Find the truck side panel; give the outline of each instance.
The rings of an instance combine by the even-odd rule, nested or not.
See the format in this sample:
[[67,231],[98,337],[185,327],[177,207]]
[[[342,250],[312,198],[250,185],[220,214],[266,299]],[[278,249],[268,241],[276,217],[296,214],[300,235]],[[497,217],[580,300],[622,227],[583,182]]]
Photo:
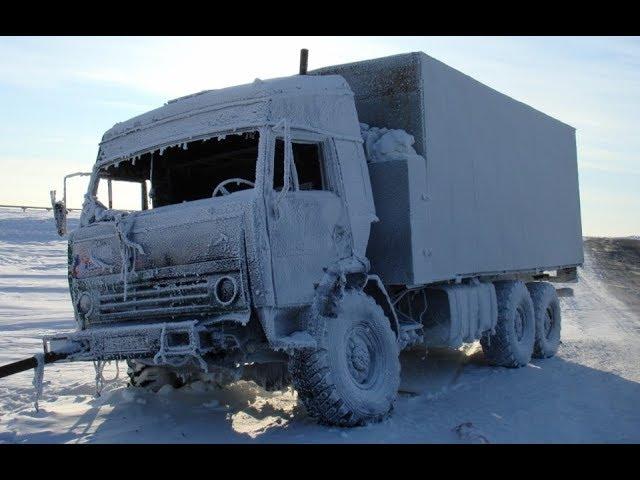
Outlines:
[[417,282],[441,280],[457,275],[524,270],[580,264],[583,260],[575,136],[573,128],[490,88],[432,58],[421,53],[425,120],[424,129],[427,162],[428,230],[424,237],[431,253],[429,275]]
[[[583,262],[575,136],[573,128],[490,88],[421,52],[320,69],[317,74],[341,74],[352,87],[360,120],[373,126],[403,129],[415,137],[415,150],[426,159],[426,181],[399,181],[391,176],[395,185],[379,186],[385,174],[371,184],[380,223],[373,228],[368,251],[373,266],[383,266],[377,272],[385,283],[422,284],[468,276],[576,265]],[[394,199],[393,188],[411,188],[408,208],[385,208],[384,202],[402,202],[408,193],[398,191]],[[389,248],[395,241],[390,235],[409,239],[398,248]],[[411,259],[411,265],[404,267],[405,259]]]

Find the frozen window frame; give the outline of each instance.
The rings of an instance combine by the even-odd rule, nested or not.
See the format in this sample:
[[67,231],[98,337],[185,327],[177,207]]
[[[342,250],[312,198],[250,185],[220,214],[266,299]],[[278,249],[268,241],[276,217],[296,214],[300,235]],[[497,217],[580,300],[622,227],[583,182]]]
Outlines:
[[[99,183],[101,179],[108,179],[108,175],[103,174],[110,166],[116,166],[124,162],[134,162],[140,159],[143,155],[157,153],[158,151],[161,153],[168,148],[182,145],[197,141],[208,140],[215,138],[221,139],[233,135],[241,135],[255,133],[258,137],[258,146],[257,150],[255,182],[254,190],[257,195],[262,195],[264,182],[265,160],[264,152],[267,145],[268,133],[268,129],[264,127],[249,126],[247,127],[221,131],[197,137],[193,137],[187,140],[157,146],[137,152],[128,156],[102,164],[96,163],[93,169],[87,192],[90,197],[97,198]],[[150,193],[153,188],[153,182],[149,187],[146,184],[140,188],[146,191],[147,203],[142,202],[142,210],[148,209],[163,208],[153,206],[153,201],[150,197]],[[132,179],[132,182],[143,183]],[[121,179],[116,179],[119,181],[128,181]],[[146,179],[151,182],[153,179]],[[151,207],[148,201],[151,200]]]
[[[322,187],[321,189],[307,189],[297,188],[299,192],[325,191],[333,193],[340,196],[339,186],[334,159],[335,159],[332,138],[326,135],[294,129],[291,129],[290,144],[306,144],[317,145],[318,151],[318,159],[320,171]],[[268,169],[265,183],[270,191],[277,193],[281,192],[281,188],[275,189],[276,179],[276,143],[278,140],[284,142],[284,135],[279,133],[271,133],[269,140],[269,145],[267,159],[267,163]],[[294,186],[295,182],[292,176],[296,175],[295,160],[295,151],[292,160],[292,166],[290,191],[294,191]],[[284,166],[278,174],[282,173],[283,177],[281,180],[284,184]],[[282,161],[284,164],[284,157]]]

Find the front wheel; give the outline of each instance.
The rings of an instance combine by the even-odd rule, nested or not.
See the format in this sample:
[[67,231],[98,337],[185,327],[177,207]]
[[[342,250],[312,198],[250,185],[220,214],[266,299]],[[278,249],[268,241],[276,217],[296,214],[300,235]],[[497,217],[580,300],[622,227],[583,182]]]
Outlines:
[[396,398],[400,380],[399,348],[388,319],[374,300],[361,292],[345,292],[340,304],[338,314],[335,318],[318,317],[318,348],[306,349],[293,354],[290,364],[290,371],[294,387],[310,415],[317,418],[322,423],[341,426],[354,426],[381,420],[391,411]]

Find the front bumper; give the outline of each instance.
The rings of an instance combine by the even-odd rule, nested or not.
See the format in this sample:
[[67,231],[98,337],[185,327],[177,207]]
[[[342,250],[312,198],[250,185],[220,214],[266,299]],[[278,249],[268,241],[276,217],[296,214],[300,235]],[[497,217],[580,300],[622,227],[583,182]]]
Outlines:
[[[67,334],[60,334],[43,337],[44,353],[66,353],[69,361],[119,360],[141,358],[152,358],[155,363],[179,366],[191,359],[197,360],[206,370],[203,358],[209,352],[231,350],[238,347],[238,340],[234,335],[225,333],[214,324],[194,320],[190,321],[123,326],[78,331]],[[225,318],[245,325],[248,320],[248,311],[246,315],[233,318]]]

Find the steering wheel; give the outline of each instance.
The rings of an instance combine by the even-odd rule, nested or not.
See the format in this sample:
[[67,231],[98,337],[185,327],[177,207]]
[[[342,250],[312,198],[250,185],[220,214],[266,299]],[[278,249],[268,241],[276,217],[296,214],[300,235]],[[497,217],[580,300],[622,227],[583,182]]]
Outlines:
[[231,194],[225,187],[227,185],[234,182],[237,186],[242,184],[247,185],[251,188],[255,188],[255,184],[253,182],[240,178],[232,178],[223,181],[218,184],[212,193],[212,197],[220,195],[222,196]]

